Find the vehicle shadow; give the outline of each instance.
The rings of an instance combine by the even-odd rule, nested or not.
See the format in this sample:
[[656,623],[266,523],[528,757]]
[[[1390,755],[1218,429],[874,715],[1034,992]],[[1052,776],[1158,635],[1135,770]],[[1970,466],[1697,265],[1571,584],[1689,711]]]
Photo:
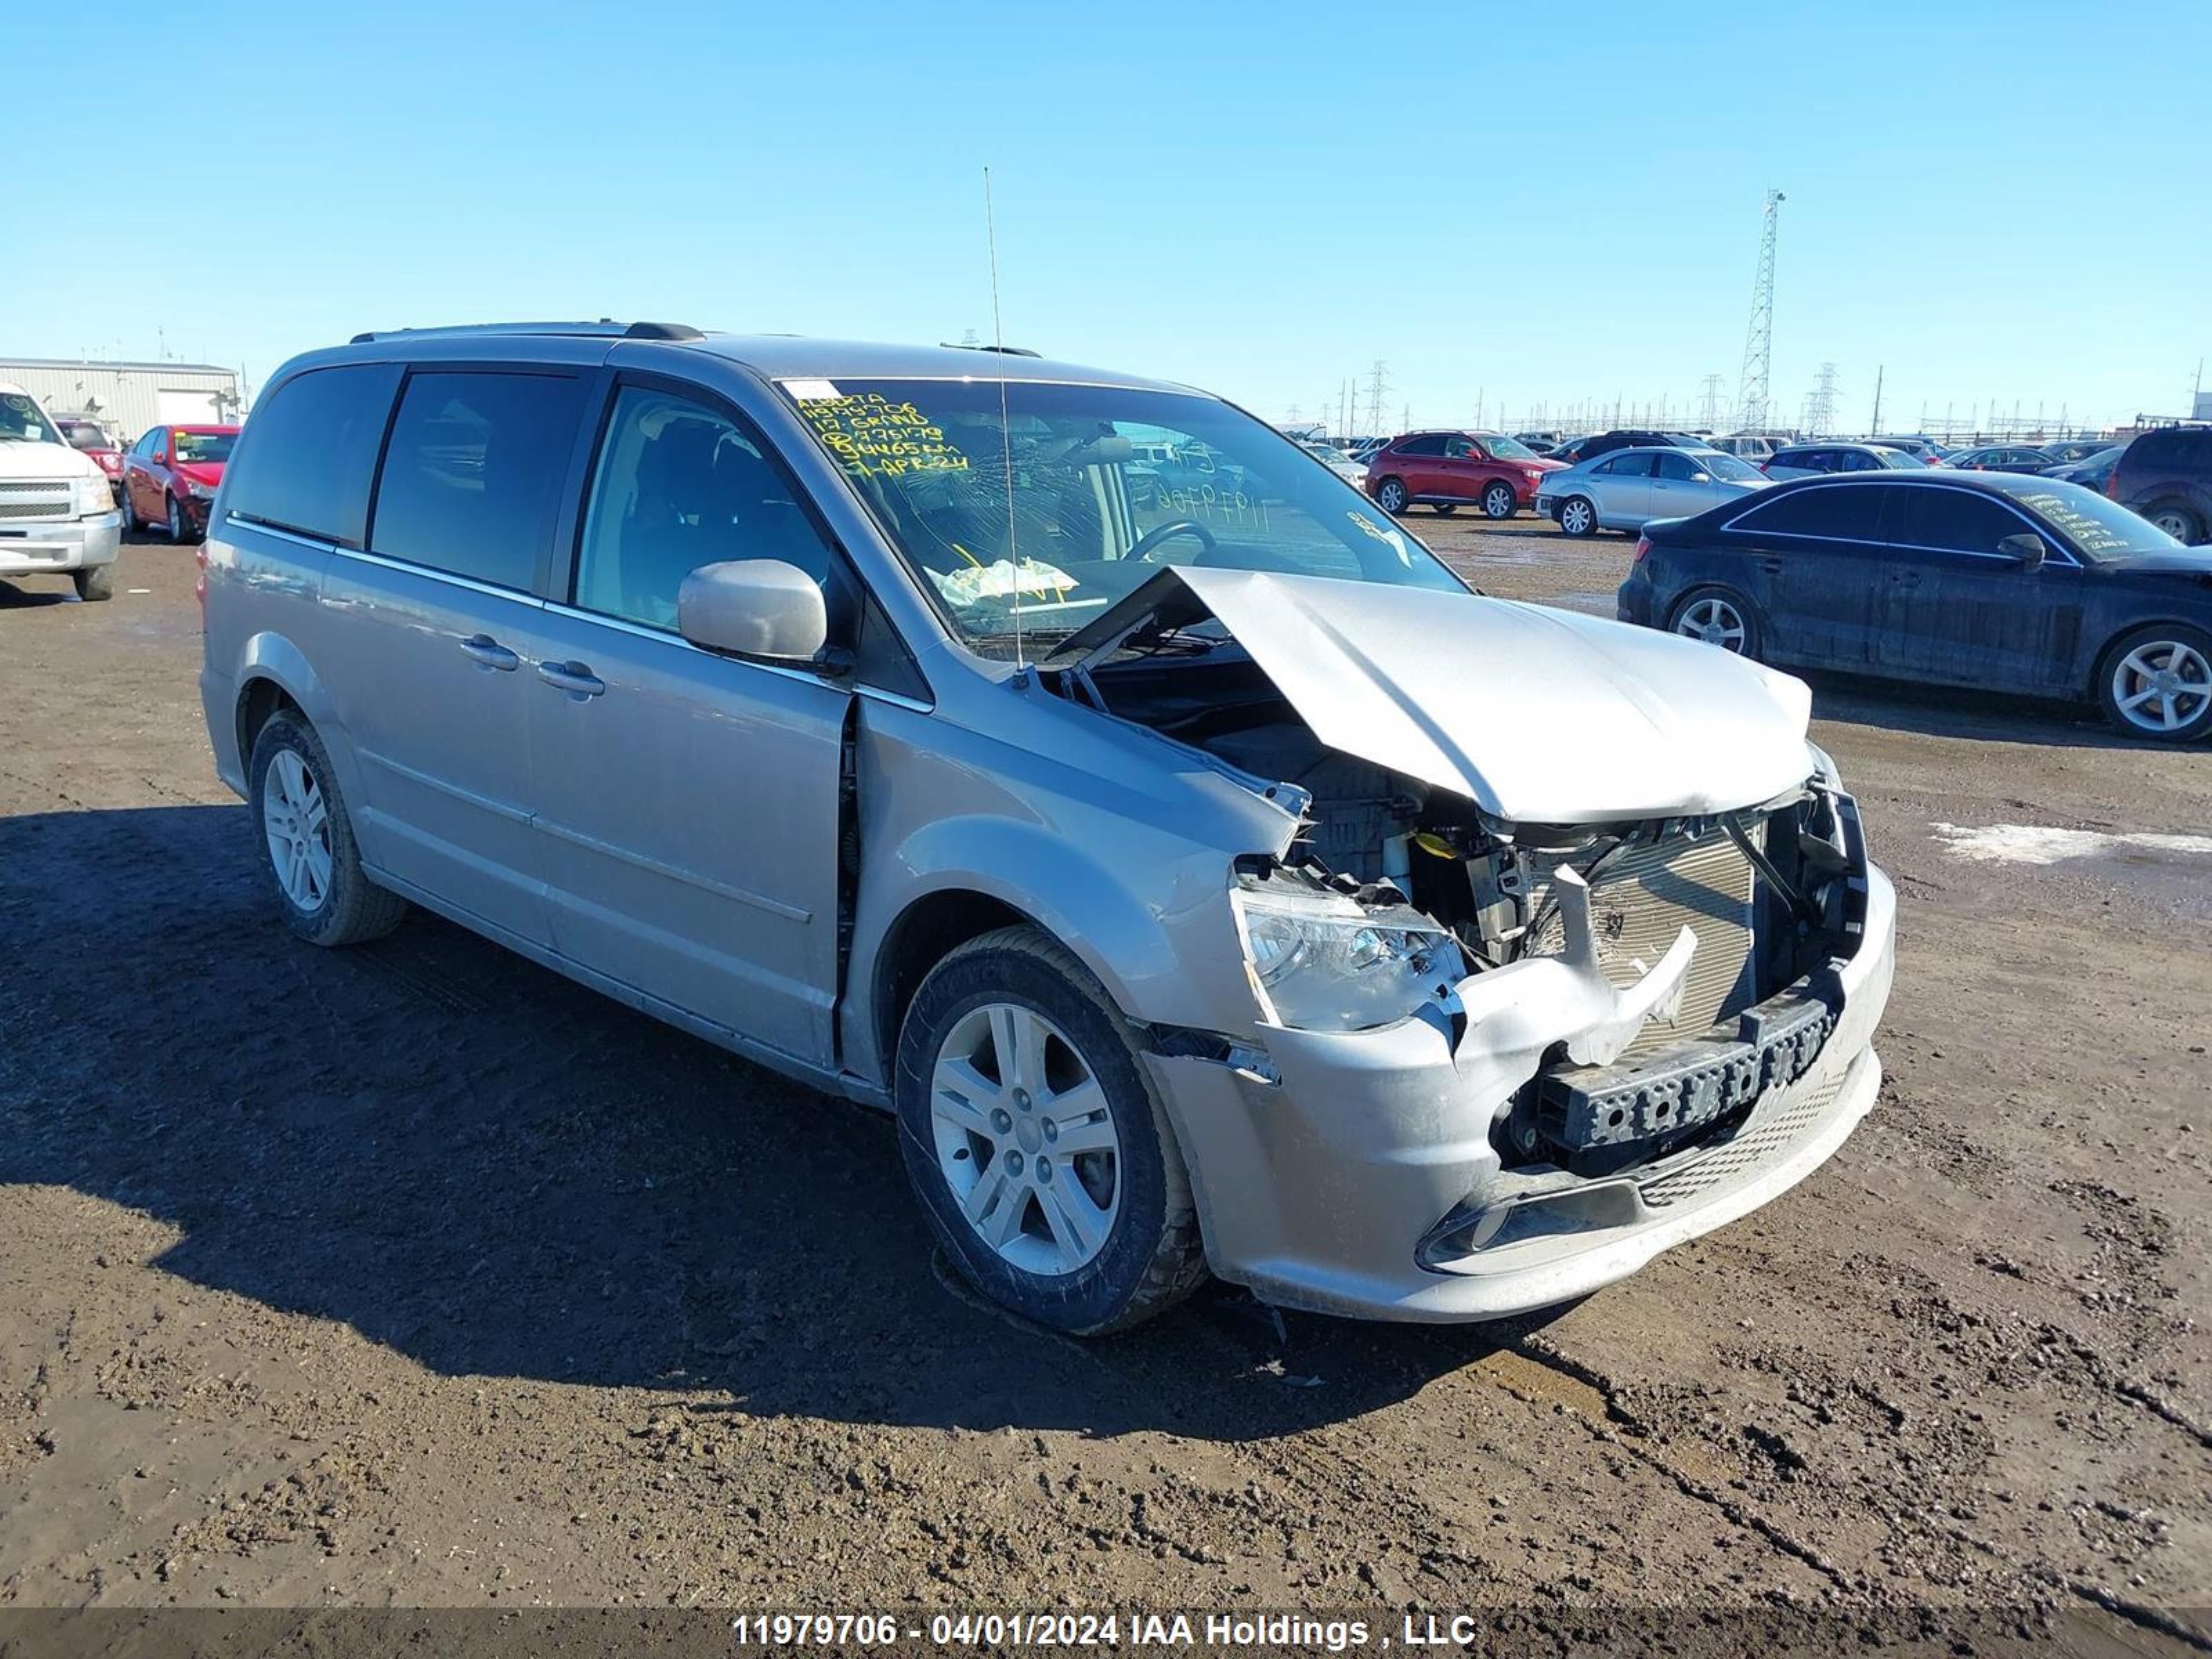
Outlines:
[[67,574],[39,579],[37,586],[22,586],[15,579],[0,578],[0,610],[31,610],[78,602]]
[[747,1413],[969,1428],[1160,1429],[1233,1441],[1276,1435],[1373,1411],[1510,1342],[1528,1327],[1398,1328],[1275,1313],[1224,1289],[1121,1338],[1087,1344],[1015,1326],[941,1280],[886,1118],[791,1085],[421,913],[380,944],[330,952],[297,943],[275,920],[241,806],[198,805],[0,818],[0,933],[15,947],[0,988],[0,1182],[56,1184],[154,1216],[180,1235],[151,1265],[200,1285],[348,1326],[441,1373],[731,1393]]
[[1814,717],[1928,736],[2070,748],[2121,749],[2157,752],[2171,747],[2149,739],[2131,738],[2110,727],[2094,706],[1991,691],[1916,684],[1819,671],[1790,670],[1808,682],[1814,690]]

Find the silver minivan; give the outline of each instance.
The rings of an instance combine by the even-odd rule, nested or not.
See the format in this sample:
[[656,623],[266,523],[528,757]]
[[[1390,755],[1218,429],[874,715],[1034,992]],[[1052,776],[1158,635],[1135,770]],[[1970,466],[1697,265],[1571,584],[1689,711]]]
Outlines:
[[[1893,900],[1832,763],[1807,738],[1808,692],[1798,681],[1691,640],[1480,595],[1326,465],[1233,405],[1187,388],[1000,351],[710,335],[678,325],[580,323],[378,333],[291,362],[270,383],[226,476],[204,548],[204,701],[219,774],[246,799],[278,910],[294,934],[326,946],[374,940],[418,905],[793,1079],[888,1110],[930,1229],[978,1288],[1029,1320],[1079,1334],[1129,1326],[1216,1274],[1282,1304],[1407,1321],[1484,1319],[1573,1298],[1770,1200],[1827,1158],[1874,1102],[1880,1071],[1870,1042],[1892,979]],[[1130,470],[1163,445],[1235,471],[1232,492]]]

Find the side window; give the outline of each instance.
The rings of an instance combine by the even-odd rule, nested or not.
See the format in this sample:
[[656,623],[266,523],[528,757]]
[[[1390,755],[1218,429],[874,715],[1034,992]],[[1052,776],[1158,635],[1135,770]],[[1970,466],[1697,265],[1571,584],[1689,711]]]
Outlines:
[[1885,487],[1853,485],[1793,490],[1787,494],[1763,499],[1748,512],[1731,522],[1729,529],[1759,536],[1808,536],[1838,540],[1877,540],[1884,499],[1893,492]]
[[1451,459],[1481,459],[1481,453],[1478,446],[1470,440],[1462,436],[1452,436],[1446,439],[1445,455]]
[[1425,434],[1407,439],[1395,447],[1395,453],[1403,455],[1426,456],[1441,456],[1443,453],[1443,437],[1440,434]]
[[841,605],[831,578],[834,555],[798,502],[793,490],[751,434],[713,408],[667,391],[630,385],[621,389],[596,464],[578,556],[574,601],[580,608],[672,631],[677,624],[678,592],[685,575],[701,566],[732,560],[772,559],[795,565],[826,587],[835,635]]
[[1704,469],[1689,456],[1678,453],[1670,453],[1656,457],[1656,477],[1673,481],[1686,482],[1693,479]]
[[1643,477],[1651,476],[1655,457],[1649,453],[1629,452],[1617,454],[1610,466],[1610,475],[1618,477]]
[[503,587],[530,590],[550,542],[564,473],[580,410],[581,383],[571,375],[441,370],[414,373],[406,382],[379,479],[373,527],[374,550],[380,554]]
[[[356,547],[362,546],[373,472],[401,370],[395,365],[365,364],[308,371],[286,381],[257,409],[227,472],[227,511],[241,518]],[[159,428],[141,442],[149,455],[158,447]]]
[[2008,508],[1974,491],[1940,487],[1905,490],[1900,521],[1891,539],[1898,544],[1921,548],[1985,554],[1996,552],[1996,544],[2006,536],[2026,532],[2030,527]]

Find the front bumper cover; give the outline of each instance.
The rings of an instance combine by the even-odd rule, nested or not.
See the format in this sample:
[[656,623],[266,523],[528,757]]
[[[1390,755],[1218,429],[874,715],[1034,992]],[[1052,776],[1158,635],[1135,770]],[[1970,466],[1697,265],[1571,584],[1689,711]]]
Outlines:
[[112,563],[118,557],[121,543],[121,516],[112,511],[66,520],[0,522],[0,574],[74,571]]
[[[1340,1034],[1267,1029],[1265,1043],[1278,1079],[1204,1058],[1148,1056],[1190,1167],[1212,1267],[1268,1300],[1334,1314],[1437,1322],[1501,1317],[1570,1300],[1630,1274],[1659,1252],[1758,1208],[1825,1162],[1873,1104],[1881,1073],[1870,1038],[1888,998],[1894,962],[1894,893],[1887,878],[1860,856],[1852,882],[1857,912],[1844,956],[1753,1012],[1778,1021],[1771,1032],[1738,1032],[1761,1066],[1754,1103],[1733,1121],[1634,1169],[1595,1177],[1553,1165],[1503,1169],[1492,1128],[1559,1041],[1582,1066],[1607,1066],[1620,1052],[1611,1032],[1593,1032],[1590,1008],[1565,1003],[1557,975],[1475,975],[1457,988],[1471,1018],[1461,1024],[1436,1009],[1382,1030]],[[1603,1096],[1650,1066],[1585,1074]],[[1717,1062],[1741,1079],[1741,1054],[1721,1054]],[[1818,1012],[1782,1008],[1793,994]]]

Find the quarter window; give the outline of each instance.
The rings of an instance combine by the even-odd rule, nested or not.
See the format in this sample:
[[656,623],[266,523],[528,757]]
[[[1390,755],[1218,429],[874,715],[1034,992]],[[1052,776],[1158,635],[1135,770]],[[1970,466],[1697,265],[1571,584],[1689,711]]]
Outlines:
[[1646,453],[1631,452],[1620,454],[1598,469],[1611,477],[1625,478],[1650,477],[1652,471],[1655,457]]
[[436,371],[410,375],[393,426],[377,489],[373,544],[379,553],[500,586],[527,591],[534,586],[542,556],[549,548],[561,486],[580,410],[580,384],[574,377],[539,374]]
[[[363,364],[309,371],[286,381],[258,408],[227,475],[227,511],[241,518],[354,547],[362,546],[372,476],[401,369],[396,365]],[[162,428],[156,428],[140,441],[142,455],[159,453]]]
[[622,388],[597,463],[579,551],[574,603],[583,609],[672,631],[677,626],[678,591],[685,575],[702,566],[732,560],[774,559],[796,566],[827,589],[833,626],[840,608],[831,577],[834,556],[780,471],[769,461],[759,441],[726,415],[684,397],[651,387],[633,386]]
[[1796,490],[1765,499],[1731,522],[1730,529],[1759,536],[1808,536],[1835,540],[1876,540],[1885,497],[1893,492],[1883,487],[1850,485]]

